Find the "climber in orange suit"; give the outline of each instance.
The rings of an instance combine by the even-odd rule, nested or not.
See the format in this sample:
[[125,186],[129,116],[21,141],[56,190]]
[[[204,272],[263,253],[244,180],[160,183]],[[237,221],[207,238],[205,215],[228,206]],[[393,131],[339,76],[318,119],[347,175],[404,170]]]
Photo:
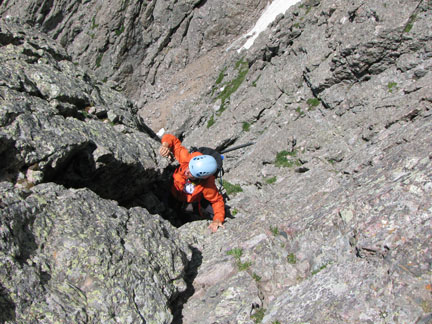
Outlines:
[[167,157],[172,153],[180,165],[175,171],[173,175],[174,180],[171,189],[171,193],[178,201],[190,203],[196,202],[200,203],[202,197],[210,203],[214,214],[213,220],[209,227],[212,232],[216,232],[219,227],[224,228],[223,224],[225,217],[225,206],[223,197],[219,192],[215,184],[215,178],[213,174],[217,171],[217,161],[210,155],[204,155],[199,152],[190,153],[185,147],[181,145],[181,141],[173,135],[169,134],[165,134],[161,139],[162,144],[159,150],[160,156]]

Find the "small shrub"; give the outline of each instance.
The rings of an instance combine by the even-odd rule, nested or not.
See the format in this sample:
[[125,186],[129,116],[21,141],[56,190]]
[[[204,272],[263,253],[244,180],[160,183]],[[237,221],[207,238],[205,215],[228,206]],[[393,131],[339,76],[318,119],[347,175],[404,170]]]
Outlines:
[[257,83],[261,76],[260,74],[252,83],[252,86],[255,87],[257,86]]
[[89,118],[89,113],[86,111],[80,111],[80,112],[83,116],[85,118]]
[[252,277],[256,282],[259,282],[262,278],[258,275],[255,273],[254,274],[253,272]]
[[234,210],[230,213],[234,216],[238,214],[238,210],[236,209],[232,209]]
[[227,68],[225,67],[219,74],[217,79],[215,83],[216,83],[216,85],[220,84],[223,80],[224,78],[225,72]]
[[250,123],[246,122],[243,122],[242,127],[243,131],[248,132],[250,129],[250,125],[251,127]]
[[223,180],[223,187],[225,188],[226,192],[228,195],[233,194],[240,193],[238,192],[243,192],[243,190],[240,185],[236,185],[232,184],[225,180]]

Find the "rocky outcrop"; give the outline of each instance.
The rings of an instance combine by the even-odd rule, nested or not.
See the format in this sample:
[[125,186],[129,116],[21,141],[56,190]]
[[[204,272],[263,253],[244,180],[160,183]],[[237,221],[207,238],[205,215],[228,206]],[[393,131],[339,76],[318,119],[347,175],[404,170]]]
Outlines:
[[[170,110],[173,103],[170,99],[174,96],[178,97],[191,87],[183,85],[192,79],[207,78],[209,71],[213,70],[212,60],[220,61],[219,53],[215,55],[214,48],[223,46],[248,29],[267,2],[262,0],[251,0],[234,3],[223,1],[182,0],[174,2],[168,1],[144,1],[140,0],[128,1],[78,1],[72,2],[59,0],[47,2],[36,0],[21,2],[0,2],[0,16],[22,19],[46,33],[63,45],[74,61],[94,72],[100,80],[110,80],[120,89],[124,89],[129,96],[137,102],[145,117],[152,116],[154,120],[161,119],[159,123],[148,121],[156,127],[161,126],[161,121],[166,122],[166,116],[160,116],[161,100],[165,99],[164,110]],[[197,70],[192,63],[207,54],[209,59],[202,58],[206,64]],[[186,76],[182,71],[190,64],[190,75]],[[195,86],[202,90],[202,81]],[[180,97],[173,101],[178,102]]]
[[0,88],[2,104],[1,117],[2,161],[5,165],[2,169],[1,180],[17,181],[27,186],[50,181],[70,187],[88,187],[103,197],[116,200],[125,206],[147,189],[158,173],[155,149],[158,143],[144,133],[146,127],[141,118],[136,117],[137,109],[131,102],[102,83],[93,81],[90,76],[75,66],[61,48],[53,47],[49,40],[38,34],[20,30],[18,25],[1,23],[1,34],[2,50],[0,58],[2,66]]
[[[431,96],[432,68],[431,2],[406,0],[393,3],[371,0],[354,1],[314,0],[300,2],[278,17],[248,50],[241,50],[240,27],[232,34],[233,43],[213,51],[212,61],[206,55],[223,33],[227,21],[206,19],[213,12],[227,13],[228,2],[140,2],[140,8],[156,19],[157,8],[171,8],[165,18],[149,20],[146,29],[156,36],[147,46],[125,47],[120,65],[124,67],[136,56],[151,60],[140,95],[169,121],[162,125],[182,138],[187,145],[223,148],[253,141],[255,145],[225,154],[225,181],[228,192],[230,211],[224,229],[210,236],[206,221],[187,223],[175,231],[165,222],[137,207],[128,210],[120,207],[92,229],[82,228],[93,239],[84,244],[78,233],[65,231],[67,240],[77,240],[77,246],[91,246],[96,232],[104,232],[101,251],[117,246],[130,262],[144,263],[153,273],[170,272],[153,286],[163,304],[158,307],[135,298],[117,314],[138,314],[140,309],[153,309],[167,317],[145,318],[160,323],[281,323],[430,323],[432,316],[431,244],[432,214]],[[13,72],[2,78],[2,107],[7,107],[0,137],[2,166],[15,166],[2,173],[2,192],[12,196],[1,207],[14,215],[13,206],[29,206],[27,217],[40,214],[37,208],[57,211],[59,202],[48,197],[53,192],[72,201],[92,196],[91,211],[107,198],[116,200],[125,207],[140,206],[156,212],[163,210],[158,199],[148,192],[166,164],[156,158],[157,143],[135,129],[149,131],[136,115],[136,109],[102,83],[96,82],[68,61],[66,52],[19,41],[23,34],[1,32],[2,49],[12,53],[1,64]],[[2,300],[9,322],[19,309],[52,311],[53,292],[65,289],[52,279],[59,275],[54,258],[46,257],[54,272],[42,265],[45,239],[48,254],[58,245],[65,249],[58,238],[47,239],[34,221],[20,221],[21,235],[10,235],[8,224],[6,238],[13,269],[29,269],[29,275],[2,279]],[[148,241],[145,233],[124,229],[124,224],[141,220],[134,213],[139,212],[173,253],[168,270],[128,248],[129,230],[140,245]],[[106,69],[105,53],[96,72],[108,71],[105,76],[121,79],[129,93],[136,84],[135,71],[113,74]],[[45,86],[48,80],[59,80],[64,73],[75,75],[73,84],[60,96]],[[33,296],[40,296],[33,309],[17,290],[22,277],[32,278]],[[88,288],[71,273],[68,280],[83,293],[114,295],[109,285]],[[54,10],[31,5],[22,7],[22,16],[39,12],[38,24],[44,28]],[[70,6],[88,6],[87,30],[101,28],[91,1]],[[76,138],[71,145],[55,145],[58,131],[48,132],[52,124],[61,126],[62,139]],[[173,17],[183,17],[169,38],[160,38],[165,27],[177,20]],[[96,53],[84,50],[82,58],[87,67],[96,64]],[[31,77],[18,64],[25,64],[25,70],[43,67],[45,78]],[[101,305],[90,303],[84,307],[86,314],[105,314]],[[114,256],[111,266],[122,276],[123,261]],[[202,45],[196,43],[183,53],[187,39],[197,39],[204,34]],[[80,40],[71,36],[65,44],[75,58],[74,45]],[[72,294],[62,300],[81,306],[82,298]],[[124,101],[113,114],[118,118],[114,122],[107,108]],[[117,34],[133,41],[133,33],[126,28]],[[122,183],[132,169],[134,186]],[[162,72],[177,72],[179,85]],[[57,227],[60,233],[67,220],[60,214]],[[20,5],[9,5],[4,14],[12,14]],[[46,55],[54,62],[55,70],[43,62]],[[30,122],[44,110],[49,117]],[[119,174],[114,180],[93,174],[109,174]],[[165,282],[171,294],[159,293]],[[174,107],[172,111],[162,111],[167,102]],[[58,39],[54,32],[61,24],[46,31]],[[91,98],[91,111],[82,114]],[[62,157],[63,148],[74,154]],[[76,206],[78,219],[86,219]],[[112,278],[110,272],[103,267],[103,275]],[[23,105],[16,100],[26,93]],[[249,13],[260,11],[261,2]],[[57,21],[75,21],[71,10],[70,18]],[[182,241],[191,245],[192,256]],[[125,288],[119,295],[124,296],[131,292]],[[7,223],[23,218],[15,215]],[[180,275],[186,282],[175,282]],[[65,27],[64,34],[75,29]],[[193,66],[190,58],[199,58]],[[112,123],[100,123],[109,117]],[[196,31],[215,31],[207,34]]]
[[166,210],[153,191],[155,183],[164,177],[160,168],[168,163],[157,159],[155,151],[159,144],[146,133],[147,127],[136,115],[137,108],[122,95],[99,82],[73,64],[65,51],[41,33],[1,20],[0,25],[0,164],[0,290],[0,322],[5,323],[172,323],[175,300],[186,290],[185,271],[192,256],[191,250],[178,236],[171,225],[157,215],[149,214]]
[[0,269],[2,308],[1,319],[3,323],[56,323],[172,323],[170,304],[186,287],[183,277],[184,269],[191,255],[188,248],[175,240],[176,235],[170,225],[159,217],[150,215],[144,208],[123,209],[113,201],[103,200],[88,189],[71,190],[54,184],[40,184],[27,191],[15,190],[10,183],[4,182],[0,186],[2,201]]

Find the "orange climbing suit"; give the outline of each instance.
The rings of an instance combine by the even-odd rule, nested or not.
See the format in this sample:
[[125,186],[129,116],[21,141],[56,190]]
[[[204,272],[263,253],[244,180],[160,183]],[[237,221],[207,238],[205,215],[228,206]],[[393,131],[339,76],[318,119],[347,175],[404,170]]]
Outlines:
[[195,187],[193,193],[189,194],[184,191],[184,188],[188,180],[185,174],[185,170],[188,168],[189,162],[192,158],[198,155],[203,155],[199,152],[189,153],[185,147],[181,145],[181,141],[173,135],[169,134],[165,134],[162,138],[162,143],[166,142],[180,165],[175,171],[173,175],[174,180],[171,189],[173,196],[179,201],[191,203],[198,202],[203,198],[210,202],[214,213],[213,221],[218,220],[223,222],[225,217],[225,206],[224,201],[215,184],[215,177],[211,176],[205,179],[201,179],[194,181]]

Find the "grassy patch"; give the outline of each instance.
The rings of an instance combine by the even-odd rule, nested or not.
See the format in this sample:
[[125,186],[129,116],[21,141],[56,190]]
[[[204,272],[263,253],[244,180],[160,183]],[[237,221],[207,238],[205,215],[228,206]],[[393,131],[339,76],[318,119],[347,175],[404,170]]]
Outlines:
[[287,259],[288,263],[292,264],[296,264],[297,260],[295,255],[294,253],[290,253],[287,257]]
[[253,272],[252,277],[256,282],[259,282],[262,278],[258,275],[255,273],[254,274]]
[[228,251],[227,250],[227,255],[230,255],[234,257],[236,261],[236,265],[237,265],[239,271],[243,271],[247,270],[251,267],[252,263],[253,262],[248,261],[244,262],[241,262],[240,259],[242,257],[243,253],[243,249],[239,248],[235,248]]
[[296,110],[296,111],[298,115],[298,117],[301,117],[305,115],[306,114],[302,111],[301,107],[298,107]]
[[222,84],[220,83],[223,81],[225,74],[227,68],[225,67],[219,74],[217,79],[215,83],[216,83],[216,85]]
[[240,259],[243,254],[243,249],[239,248],[236,248],[232,249],[228,251],[227,250],[227,255],[230,255],[236,258],[236,259]]
[[260,74],[252,83],[252,86],[255,87],[257,86],[257,83],[261,76]]
[[264,181],[268,184],[272,184],[276,182],[277,181],[277,177],[275,176],[272,177],[264,179],[266,180]]
[[296,151],[289,152],[285,150],[284,151],[278,152],[276,156],[275,162],[275,166],[280,167],[286,167],[301,166],[301,162],[297,159],[293,159],[296,155]]
[[387,85],[388,90],[391,94],[393,92],[393,88],[394,90],[397,86],[397,83],[395,82],[389,82]]
[[96,66],[98,69],[101,65],[101,63],[103,56],[103,54],[100,54],[96,59]]
[[238,214],[238,210],[236,209],[232,209],[234,210],[230,213],[234,216]]
[[209,128],[215,124],[215,122],[214,115],[212,115],[209,120],[207,124],[207,128]]
[[248,261],[244,262],[240,262],[238,259],[237,264],[236,262],[239,271],[245,271],[249,269],[251,267],[252,263],[253,262]]
[[320,103],[320,100],[317,98],[311,98],[306,101],[307,105],[308,103],[309,109],[309,110],[315,108],[313,107],[317,107]]
[[405,34],[406,33],[410,32],[413,27],[415,21],[417,17],[415,14],[411,16],[408,21],[404,29]]
[[274,236],[280,235],[279,234],[279,230],[277,226],[270,226],[270,230]]
[[125,29],[124,25],[122,25],[119,29],[115,30],[115,34],[118,36],[119,36],[123,33]]
[[92,30],[96,29],[99,25],[98,23],[97,25],[95,21],[96,17],[97,16],[93,16],[92,21],[91,28]]
[[243,122],[242,126],[242,130],[246,132],[248,132],[250,129],[251,124],[247,122]]
[[[220,94],[215,98],[221,100],[221,105],[218,111],[218,116],[226,109],[226,105],[229,100],[230,96],[237,91],[237,90],[245,79],[247,74],[249,70],[249,66],[247,62],[242,59],[236,63],[235,68],[237,71],[237,77],[231,81],[224,84],[224,88]],[[218,78],[217,82],[220,79]]]
[[259,308],[252,316],[251,314],[251,318],[254,322],[256,324],[262,323],[262,321],[264,317],[266,309],[262,308]]
[[327,262],[329,263],[326,263],[321,266],[317,269],[316,268],[313,272],[312,270],[312,273],[310,274],[315,275],[326,268],[329,265],[333,263],[331,262]]
[[240,193],[238,192],[243,192],[243,190],[240,185],[236,185],[232,184],[225,180],[223,180],[223,186],[225,189],[228,195],[233,194]]

